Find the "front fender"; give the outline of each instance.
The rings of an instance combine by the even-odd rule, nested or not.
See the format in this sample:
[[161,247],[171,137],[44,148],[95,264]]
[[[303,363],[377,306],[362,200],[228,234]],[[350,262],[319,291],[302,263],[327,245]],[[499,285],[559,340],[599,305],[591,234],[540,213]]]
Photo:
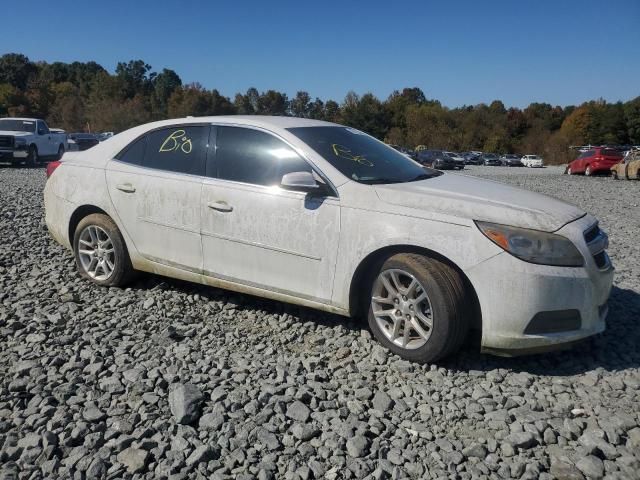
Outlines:
[[349,310],[351,285],[359,266],[374,253],[386,248],[399,246],[429,250],[447,259],[464,272],[464,271],[501,252],[499,248],[484,237],[474,224],[453,223],[404,215],[385,213],[344,207],[341,212],[341,233],[332,300],[336,306]]

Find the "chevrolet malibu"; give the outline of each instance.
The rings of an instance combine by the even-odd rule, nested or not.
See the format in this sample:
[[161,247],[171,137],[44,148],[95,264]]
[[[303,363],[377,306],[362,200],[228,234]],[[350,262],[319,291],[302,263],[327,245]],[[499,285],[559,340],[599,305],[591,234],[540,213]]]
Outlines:
[[297,304],[347,316],[365,315],[378,342],[407,360],[422,362],[434,361],[456,352],[471,329],[480,331],[482,350],[499,354],[528,353],[563,346],[603,331],[614,270],[606,252],[608,241],[594,216],[556,199],[490,181],[428,169],[359,130],[326,122],[284,117],[232,116],[168,120],[135,127],[87,151],[64,155],[66,160],[50,164],[45,192],[46,222],[52,237],[72,251],[80,274],[100,286],[124,286],[138,270]]

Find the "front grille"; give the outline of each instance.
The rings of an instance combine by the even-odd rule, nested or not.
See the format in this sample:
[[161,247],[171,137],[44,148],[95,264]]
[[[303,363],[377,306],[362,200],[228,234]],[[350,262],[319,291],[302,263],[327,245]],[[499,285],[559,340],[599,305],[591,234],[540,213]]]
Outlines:
[[608,245],[608,237],[606,233],[600,229],[597,223],[596,223],[584,232],[584,237],[590,252],[598,269],[603,270],[608,270],[611,266],[610,260],[606,252]]
[[12,136],[0,136],[0,148],[13,148],[14,146],[14,137]]

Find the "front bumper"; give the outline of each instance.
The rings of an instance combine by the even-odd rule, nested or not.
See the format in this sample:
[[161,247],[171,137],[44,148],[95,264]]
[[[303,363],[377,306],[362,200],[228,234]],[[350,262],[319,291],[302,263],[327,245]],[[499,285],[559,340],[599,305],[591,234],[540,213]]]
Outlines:
[[15,149],[0,149],[0,161],[6,161],[21,160],[25,159],[28,155],[27,149],[18,147]]
[[[518,259],[506,252],[502,252],[470,269],[467,274],[477,293],[482,314],[482,351],[511,355],[546,351],[565,347],[575,342],[604,331],[608,309],[606,305],[612,286],[614,269],[608,262],[604,268],[598,267],[585,241],[584,232],[595,223],[595,219],[588,215],[558,230],[558,233],[571,239],[585,257],[585,267],[559,267],[531,264]],[[529,334],[535,318],[542,316],[559,318],[571,311],[580,318],[576,327],[567,330],[550,328],[545,332]]]

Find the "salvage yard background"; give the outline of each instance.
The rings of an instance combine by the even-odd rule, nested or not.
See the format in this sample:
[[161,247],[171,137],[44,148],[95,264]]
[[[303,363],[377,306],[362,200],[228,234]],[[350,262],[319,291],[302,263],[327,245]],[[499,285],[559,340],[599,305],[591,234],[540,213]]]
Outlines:
[[[120,478],[135,472],[147,478],[184,478],[198,473],[211,478],[364,478],[445,477],[476,478],[493,473],[505,478],[602,478],[637,478],[640,470],[640,244],[639,196],[637,183],[561,175],[561,168],[527,169],[472,167],[462,173],[484,176],[573,202],[597,216],[610,236],[610,254],[617,269],[606,332],[566,352],[510,359],[480,355],[472,345],[442,365],[416,365],[400,360],[375,343],[364,323],[284,304],[147,275],[125,290],[100,288],[78,277],[72,255],[53,242],[44,225],[42,197],[44,170],[0,168],[0,466],[0,478],[6,478],[19,467],[28,478]],[[206,95],[196,87],[177,87],[181,95]],[[122,81],[99,73],[103,81]],[[429,104],[416,110],[440,108]]]
[[456,152],[472,150],[491,152],[543,155],[546,164],[563,164],[575,158],[576,152],[569,149],[571,145],[640,144],[640,97],[624,102],[613,103],[597,98],[579,105],[557,106],[546,103],[531,103],[525,108],[506,107],[499,98],[491,103],[448,108],[417,87],[397,90],[382,101],[371,93],[357,94],[351,90],[342,101],[313,97],[313,92],[299,91],[290,99],[286,93],[273,90],[260,92],[254,87],[231,98],[223,95],[216,89],[206,89],[198,83],[184,84],[176,71],[165,68],[158,72],[143,60],[119,61],[113,75],[96,62],[36,62],[19,53],[0,55],[0,116],[25,116],[45,119],[50,127],[62,128],[69,132],[117,132],[154,120],[192,116],[240,114],[288,115],[325,120],[355,127],[390,143],[412,148],[419,145]]

